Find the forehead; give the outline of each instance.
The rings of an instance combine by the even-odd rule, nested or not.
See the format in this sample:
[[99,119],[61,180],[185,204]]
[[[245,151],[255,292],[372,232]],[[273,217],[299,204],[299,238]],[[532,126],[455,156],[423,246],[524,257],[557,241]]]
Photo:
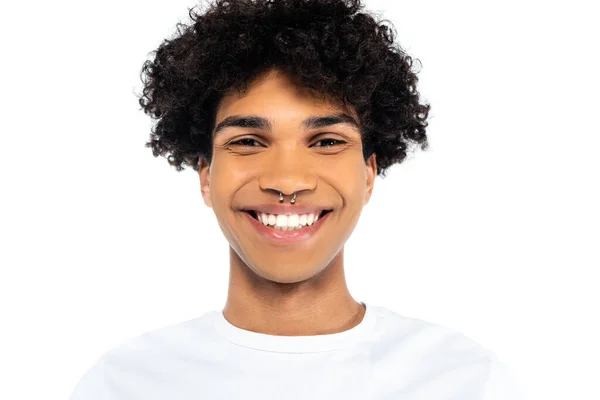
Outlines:
[[276,70],[272,70],[257,78],[249,84],[247,89],[243,94],[236,90],[232,90],[223,97],[219,104],[216,116],[216,123],[230,115],[245,114],[267,115],[276,120],[280,118],[285,119],[303,118],[307,115],[312,115],[344,111],[348,112],[354,116],[353,110],[344,109],[339,102],[335,102],[322,96],[316,96],[314,92],[297,84],[285,73]]

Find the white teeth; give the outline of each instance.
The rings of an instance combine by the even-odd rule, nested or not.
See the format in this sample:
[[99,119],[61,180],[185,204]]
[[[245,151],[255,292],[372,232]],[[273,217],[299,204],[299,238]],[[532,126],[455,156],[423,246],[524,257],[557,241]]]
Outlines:
[[299,220],[299,224],[304,225],[306,225],[307,224],[308,216],[305,214],[301,215],[300,214]]
[[257,215],[259,215],[259,221],[261,221],[264,225],[268,225],[268,223],[269,219],[267,214],[263,213]]
[[285,231],[300,229],[306,226],[310,226],[319,219],[319,213],[313,213],[298,215],[299,214],[283,215],[277,215],[258,212],[256,214],[259,221],[264,225],[273,227],[273,228]]
[[276,222],[275,226],[276,226],[282,229],[286,227],[287,227],[287,216],[283,215],[277,215]]
[[299,225],[299,217],[297,214],[293,214],[293,215],[288,216],[288,226],[295,227]]

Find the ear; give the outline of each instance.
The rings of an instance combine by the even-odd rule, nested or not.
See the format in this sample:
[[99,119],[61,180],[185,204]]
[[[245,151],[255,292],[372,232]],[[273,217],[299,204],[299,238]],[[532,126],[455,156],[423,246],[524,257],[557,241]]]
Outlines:
[[366,192],[364,205],[368,203],[372,194],[375,179],[377,171],[376,156],[374,152],[367,161],[366,166],[367,179],[366,180],[366,187],[367,189]]
[[201,155],[198,170],[199,177],[200,179],[201,191],[204,202],[208,207],[212,208],[212,205],[210,195],[210,166],[206,160]]

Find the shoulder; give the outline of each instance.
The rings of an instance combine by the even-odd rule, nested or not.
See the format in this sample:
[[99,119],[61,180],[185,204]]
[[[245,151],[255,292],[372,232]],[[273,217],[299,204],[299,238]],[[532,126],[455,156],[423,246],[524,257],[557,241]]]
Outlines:
[[372,310],[376,318],[374,339],[390,346],[396,347],[401,350],[408,350],[422,358],[446,357],[450,355],[471,354],[475,357],[487,358],[494,353],[463,333],[440,324],[416,318],[405,316],[383,307],[374,306]]
[[517,400],[524,400],[527,398],[525,389],[522,384],[508,367],[495,355],[491,355],[489,365],[489,371],[488,378],[486,382],[485,392],[485,396],[484,400],[502,400],[506,399]]
[[409,365],[411,373],[414,377],[453,376],[457,379],[469,379],[473,388],[484,395],[484,400],[525,400],[524,388],[509,369],[491,349],[485,347],[467,335],[451,328],[425,320],[404,316],[383,307],[374,307],[373,311],[377,319],[373,347],[379,350],[383,357],[392,357],[396,360],[403,360],[402,365]]
[[100,400],[105,398],[105,382],[114,375],[124,371],[143,371],[145,367],[158,364],[162,361],[166,361],[174,354],[185,353],[187,344],[200,339],[210,340],[210,335],[212,331],[211,318],[215,315],[212,311],[206,313],[199,317],[185,321],[165,326],[128,338],[102,354],[78,381],[71,395],[70,400]]

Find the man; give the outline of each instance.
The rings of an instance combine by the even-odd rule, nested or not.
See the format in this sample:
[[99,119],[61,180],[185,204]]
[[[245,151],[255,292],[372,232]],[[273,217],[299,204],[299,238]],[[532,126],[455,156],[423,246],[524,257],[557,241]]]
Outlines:
[[360,0],[244,0],[215,2],[203,14],[191,12],[192,23],[158,48],[154,59],[144,64],[144,88],[139,105],[157,121],[148,144],[155,156],[163,155],[180,171],[186,164],[198,172],[204,204],[212,208],[230,247],[230,283],[225,309],[211,312],[189,321],[152,331],[128,341],[104,354],[80,381],[73,394],[72,400],[177,399],[506,399],[519,399],[505,368],[492,353],[462,335],[441,326],[401,316],[385,308],[357,301],[349,293],[344,274],[344,247],[373,191],[374,179],[393,164],[403,162],[409,143],[427,148],[426,121],[430,105],[420,104],[411,58],[395,46],[391,30],[362,11]]

